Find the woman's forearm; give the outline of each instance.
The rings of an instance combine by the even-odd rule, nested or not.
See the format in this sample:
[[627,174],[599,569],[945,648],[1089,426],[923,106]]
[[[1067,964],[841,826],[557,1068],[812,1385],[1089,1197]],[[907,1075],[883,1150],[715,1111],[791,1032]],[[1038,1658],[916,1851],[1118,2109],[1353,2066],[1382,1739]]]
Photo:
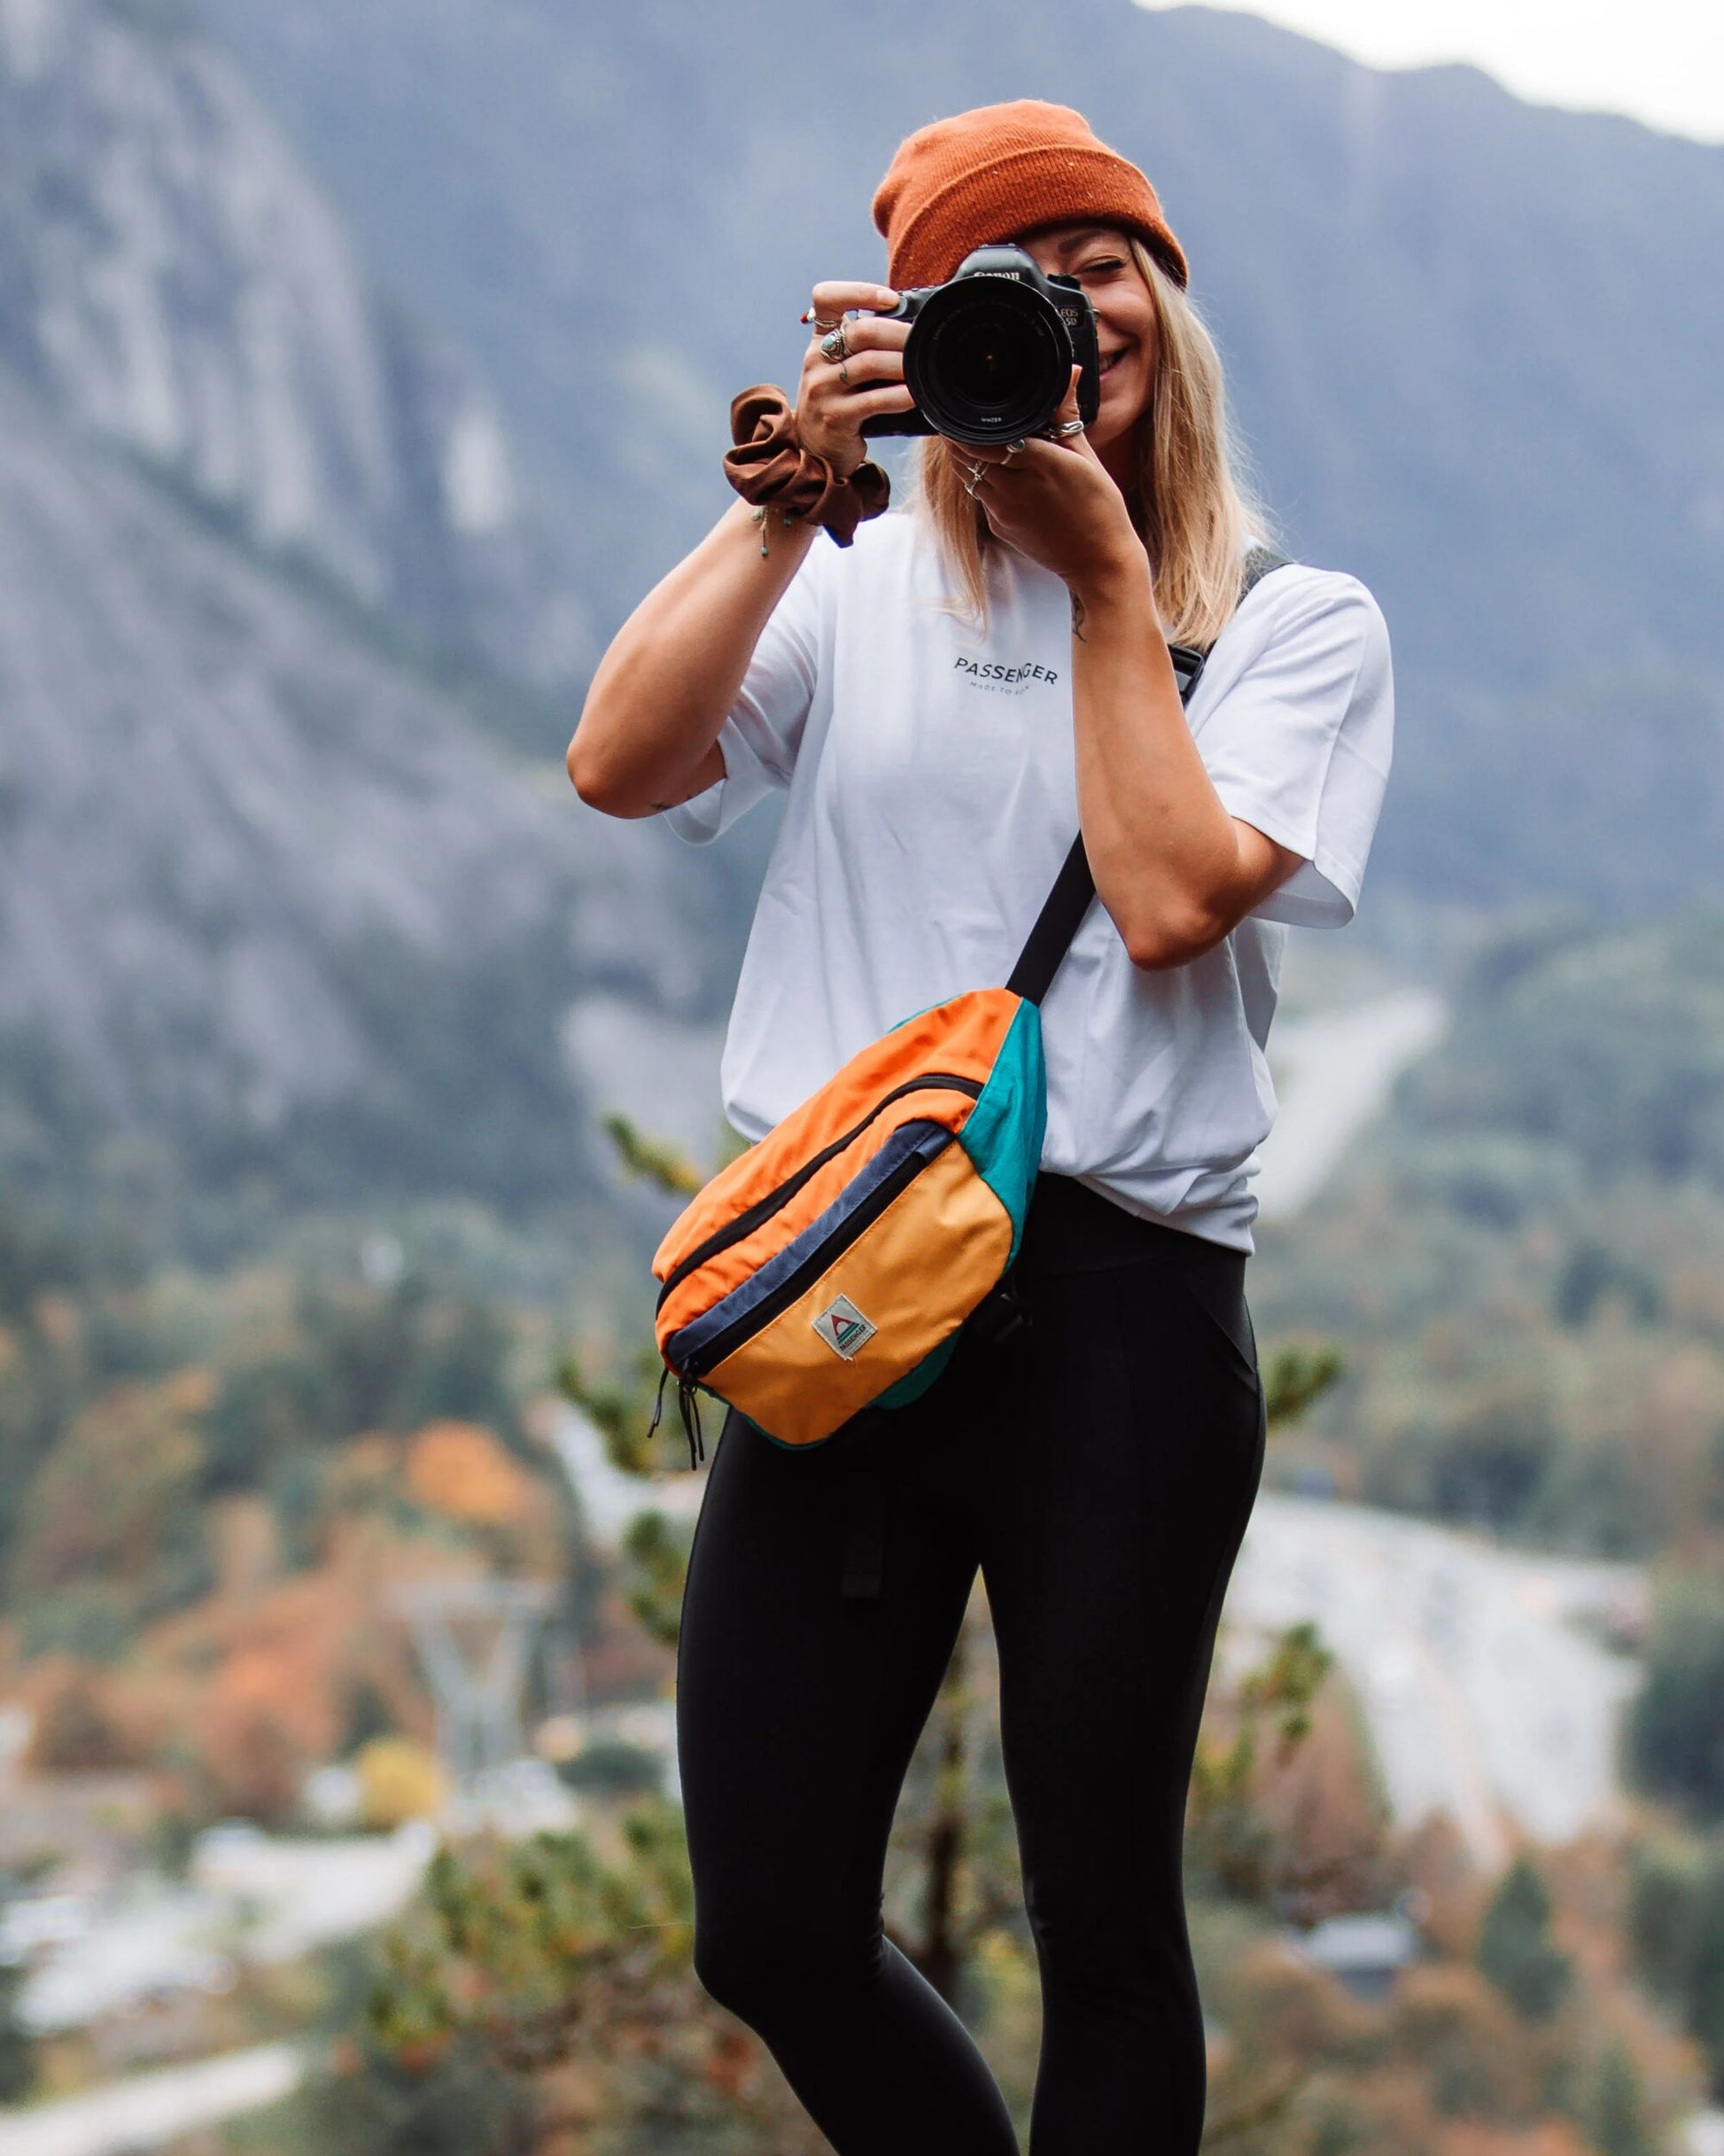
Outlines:
[[1185,718],[1168,650],[1159,627],[1148,558],[1137,547],[1073,586],[1073,689],[1079,814],[1097,888],[1136,965],[1153,969],[1183,962],[1220,939],[1239,915],[1234,899],[1243,874],[1236,825],[1214,790]]
[[566,757],[570,777],[585,802],[615,816],[646,816],[698,792],[724,774],[718,735],[736,698],[758,638],[818,533],[817,528],[770,517],[762,557],[762,525],[744,503],[734,504],[703,541],[648,595],[617,634],[596,670]]

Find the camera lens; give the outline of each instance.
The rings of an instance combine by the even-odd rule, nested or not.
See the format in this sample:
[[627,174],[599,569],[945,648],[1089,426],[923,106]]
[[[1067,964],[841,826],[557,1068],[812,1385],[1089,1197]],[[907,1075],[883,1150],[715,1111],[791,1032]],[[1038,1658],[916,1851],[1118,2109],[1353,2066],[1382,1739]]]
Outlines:
[[1003,276],[980,276],[955,280],[932,295],[918,318],[905,352],[905,379],[921,410],[940,433],[962,441],[985,443],[1038,431],[1051,420],[1065,396],[1073,360],[1069,338],[1055,307],[1034,289]]

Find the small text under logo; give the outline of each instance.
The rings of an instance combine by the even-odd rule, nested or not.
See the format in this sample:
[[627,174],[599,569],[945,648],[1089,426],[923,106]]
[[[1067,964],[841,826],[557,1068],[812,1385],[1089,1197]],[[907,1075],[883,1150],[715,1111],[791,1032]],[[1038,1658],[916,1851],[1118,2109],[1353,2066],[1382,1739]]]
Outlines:
[[1012,665],[1003,662],[972,659],[959,654],[954,661],[954,670],[963,673],[972,685],[1021,694],[1026,686],[1035,681],[1055,686],[1060,678],[1058,672],[1037,662],[1025,661]]

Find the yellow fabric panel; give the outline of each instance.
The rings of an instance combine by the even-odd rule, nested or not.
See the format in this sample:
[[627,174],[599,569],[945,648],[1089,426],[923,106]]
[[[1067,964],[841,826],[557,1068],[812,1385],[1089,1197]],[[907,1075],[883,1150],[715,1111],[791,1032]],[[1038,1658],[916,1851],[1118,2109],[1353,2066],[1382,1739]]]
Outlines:
[[[1006,1208],[979,1176],[959,1144],[946,1147],[813,1286],[702,1382],[781,1443],[804,1445],[821,1440],[922,1361],[999,1280],[1010,1252],[1013,1226]],[[816,1330],[814,1320],[843,1295],[875,1329],[851,1360],[844,1361]]]
[[[728,1247],[689,1274],[659,1307],[655,1329],[661,1350],[677,1331],[711,1310],[804,1232],[837,1199],[904,1123],[936,1123],[955,1133],[963,1128],[975,1103],[967,1094],[931,1088],[910,1094],[877,1115],[861,1136],[818,1171],[796,1195],[749,1235]],[[776,1132],[762,1144],[773,1143]]]

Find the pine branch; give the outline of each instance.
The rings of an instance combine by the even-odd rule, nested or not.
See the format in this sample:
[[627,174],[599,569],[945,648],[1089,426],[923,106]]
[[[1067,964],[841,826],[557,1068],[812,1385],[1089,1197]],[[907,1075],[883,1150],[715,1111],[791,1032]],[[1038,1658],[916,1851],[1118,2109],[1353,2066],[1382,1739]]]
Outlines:
[[691,1196],[700,1190],[707,1179],[683,1151],[664,1140],[650,1138],[641,1132],[630,1117],[617,1110],[603,1116],[601,1125],[612,1141],[623,1167],[633,1176],[650,1183],[668,1195]]
[[1271,1432],[1301,1420],[1316,1400],[1346,1374],[1347,1363],[1338,1349],[1327,1344],[1311,1350],[1293,1344],[1275,1350],[1262,1367],[1268,1422]]

